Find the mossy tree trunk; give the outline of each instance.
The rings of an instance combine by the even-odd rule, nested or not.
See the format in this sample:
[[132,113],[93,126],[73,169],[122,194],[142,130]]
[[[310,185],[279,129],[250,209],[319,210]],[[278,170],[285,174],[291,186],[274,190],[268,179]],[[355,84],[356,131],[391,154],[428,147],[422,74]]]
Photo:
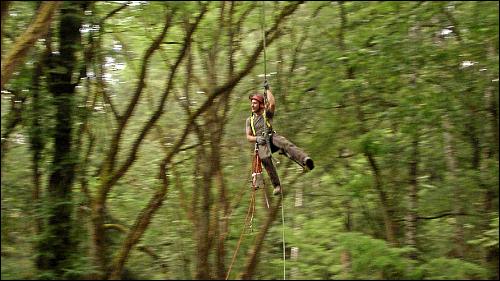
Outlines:
[[83,14],[82,3],[72,2],[64,2],[61,8],[58,39],[60,43],[59,54],[51,54],[48,60],[48,84],[49,90],[53,97],[56,113],[56,123],[54,131],[54,149],[45,210],[48,216],[45,231],[40,243],[40,254],[37,265],[39,269],[53,278],[60,279],[67,278],[67,271],[70,267],[75,243],[71,237],[72,223],[71,217],[72,211],[72,186],[74,175],[75,160],[72,150],[73,101],[79,74],[74,72],[78,64],[77,54],[81,48],[80,28]]

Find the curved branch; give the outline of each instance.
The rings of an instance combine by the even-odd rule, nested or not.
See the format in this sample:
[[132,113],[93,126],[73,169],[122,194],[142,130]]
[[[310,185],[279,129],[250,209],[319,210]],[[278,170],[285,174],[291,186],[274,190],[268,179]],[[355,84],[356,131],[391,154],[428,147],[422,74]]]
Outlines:
[[16,67],[23,62],[28,52],[38,39],[45,35],[48,31],[54,14],[61,2],[57,1],[44,1],[41,6],[35,20],[19,38],[4,60],[2,60],[1,69],[1,88],[3,89],[4,85],[9,81]]
[[[113,169],[115,160],[117,155],[122,134],[137,104],[143,90],[145,86],[145,82],[148,70],[150,59],[156,50],[160,47],[161,43],[165,37],[167,32],[173,21],[174,20],[168,14],[162,31],[148,49],[144,55],[143,62],[140,73],[140,77],[132,98],[125,112],[121,117],[116,131],[111,142],[111,146],[108,154],[103,164],[105,167],[102,172],[109,174]],[[106,184],[102,194],[104,198],[108,191],[110,185]]]
[[[159,262],[159,264],[162,268],[166,268],[169,266],[164,262],[163,262],[161,257],[157,254],[154,251],[151,247],[144,245],[139,245],[138,244],[137,249],[143,252],[152,257],[155,261]],[[126,234],[129,232],[129,228],[123,225],[119,224],[104,224],[104,228],[107,229],[114,229],[119,231],[124,234]]]
[[[136,245],[149,224],[153,215],[162,204],[167,191],[168,180],[162,186],[153,196],[147,206],[141,212],[127,236],[113,264],[111,276],[112,279],[119,277],[123,269],[125,263],[133,246]],[[128,169],[134,160],[140,144],[149,130],[152,128],[158,118],[162,115],[165,102],[172,86],[175,73],[183,58],[191,42],[191,38],[199,23],[207,11],[208,4],[202,6],[202,10],[196,20],[189,29],[185,37],[184,46],[179,55],[171,70],[167,85],[158,109],[150,119],[141,132],[139,137],[135,141],[132,151],[126,161],[114,175],[109,183],[114,184]]]
[[194,24],[190,26],[184,40],[183,46],[176,61],[171,67],[169,76],[165,90],[163,94],[159,105],[157,109],[140,132],[133,145],[131,151],[126,160],[118,170],[113,175],[111,179],[111,185],[117,182],[128,170],[137,157],[137,152],[143,140],[147,134],[164,112],[164,106],[173,85],[173,80],[180,64],[185,56],[187,50],[191,44],[192,40],[192,36],[196,29],[199,23],[207,11],[207,7],[205,5],[200,14],[197,18]]

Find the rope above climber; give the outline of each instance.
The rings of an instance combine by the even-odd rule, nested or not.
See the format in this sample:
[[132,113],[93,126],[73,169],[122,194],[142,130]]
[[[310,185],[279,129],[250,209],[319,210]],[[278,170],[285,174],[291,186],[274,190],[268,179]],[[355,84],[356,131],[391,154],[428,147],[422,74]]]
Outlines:
[[314,162],[302,149],[298,147],[283,136],[276,133],[272,128],[272,122],[275,110],[275,99],[266,80],[264,86],[265,90],[264,95],[258,94],[254,94],[249,96],[251,104],[252,115],[246,119],[246,136],[248,141],[255,144],[255,152],[262,163],[268,174],[274,187],[273,194],[277,195],[281,193],[281,186],[279,177],[271,157],[274,152],[279,151],[303,167],[306,171],[314,169]]

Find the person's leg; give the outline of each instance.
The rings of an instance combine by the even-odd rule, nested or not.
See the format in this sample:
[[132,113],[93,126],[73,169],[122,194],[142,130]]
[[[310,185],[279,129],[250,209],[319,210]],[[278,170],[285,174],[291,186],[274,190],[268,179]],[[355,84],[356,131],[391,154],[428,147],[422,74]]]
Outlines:
[[268,157],[261,159],[262,163],[268,174],[274,187],[274,191],[273,192],[275,195],[280,193],[281,191],[280,180],[275,167],[273,163],[272,164],[272,159],[271,157]]
[[284,137],[280,135],[275,133],[273,135],[272,144],[276,147],[284,152],[293,160],[297,162],[302,166],[306,166],[311,171],[314,167],[314,163],[310,157],[301,149]]

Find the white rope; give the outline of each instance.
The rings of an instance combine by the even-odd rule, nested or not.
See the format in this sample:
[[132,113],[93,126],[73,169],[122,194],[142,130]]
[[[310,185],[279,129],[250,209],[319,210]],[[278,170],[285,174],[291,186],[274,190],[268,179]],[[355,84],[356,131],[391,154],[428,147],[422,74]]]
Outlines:
[[283,280],[286,280],[286,259],[285,252],[286,254],[285,239],[285,230],[284,213],[283,194],[283,189],[282,187],[281,193],[281,197],[282,223],[282,237],[283,255]]
[[263,45],[264,63],[264,78],[265,82],[267,79],[266,56],[266,47],[265,28],[265,14],[264,9],[265,1],[262,1],[261,18],[262,35],[263,41]]
[[[283,255],[283,280],[286,280],[286,259],[285,236],[285,228],[284,215],[283,194],[283,190],[281,190],[281,197],[282,229],[282,233]],[[265,14],[264,9],[265,1],[262,1],[261,18],[262,36],[263,40],[264,70],[264,79],[265,83],[267,81],[266,50],[265,26]],[[264,94],[265,102],[267,102],[267,92],[265,89]],[[267,195],[266,197],[266,202],[267,200]]]

